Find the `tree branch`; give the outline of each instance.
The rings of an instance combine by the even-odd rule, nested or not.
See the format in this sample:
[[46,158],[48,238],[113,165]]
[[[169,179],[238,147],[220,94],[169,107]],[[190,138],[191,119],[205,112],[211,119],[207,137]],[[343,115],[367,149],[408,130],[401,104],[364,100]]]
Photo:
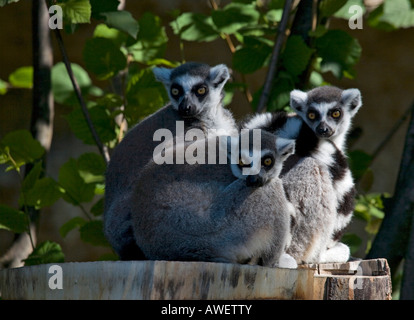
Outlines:
[[98,148],[106,163],[108,164],[110,159],[108,149],[101,141],[96,131],[92,121],[84,99],[81,92],[80,88],[74,76],[71,66],[63,41],[60,31],[57,27],[55,30],[55,34],[58,45],[62,55],[63,61],[65,65],[76,95],[81,107],[82,112],[87,123],[89,129]]
[[[412,228],[412,220],[414,209],[414,102],[411,107],[411,114],[410,121],[405,140],[404,148],[394,194],[390,201],[386,203],[385,210],[385,216],[371,249],[367,256],[368,259],[382,257],[387,259],[393,275],[397,269],[401,261],[407,255],[407,246],[412,252],[414,245],[412,242],[408,245],[410,233],[414,232]],[[411,267],[413,260],[406,264]],[[404,273],[413,271],[407,268]]]
[[278,62],[281,49],[285,39],[285,34],[287,27],[288,20],[291,9],[292,8],[293,0],[286,0],[285,3],[281,20],[278,27],[278,32],[276,38],[268,71],[265,81],[264,86],[257,108],[257,112],[264,112],[266,108],[270,94],[274,77],[275,77],[276,73],[277,62]]

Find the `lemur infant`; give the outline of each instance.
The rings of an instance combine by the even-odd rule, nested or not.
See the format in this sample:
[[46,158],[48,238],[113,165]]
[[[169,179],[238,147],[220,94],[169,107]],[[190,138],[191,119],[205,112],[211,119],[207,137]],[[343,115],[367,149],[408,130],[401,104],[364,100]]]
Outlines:
[[[260,261],[266,266],[297,267],[295,260],[285,252],[290,240],[290,216],[294,214],[293,206],[287,201],[279,175],[282,168],[283,161],[294,152],[294,141],[278,138],[267,132],[258,130],[260,141],[250,139],[247,148],[232,148],[243,138],[233,137],[228,145],[223,148],[237,150],[236,158],[240,160],[238,164],[208,164],[158,165],[150,161],[137,181],[132,200],[132,219],[135,236],[138,245],[149,259],[204,261],[235,263],[246,263]],[[256,166],[258,173],[246,175],[243,170]],[[194,143],[207,145],[208,141],[198,141]],[[247,156],[252,155],[252,162],[248,164]]]
[[207,134],[229,135],[239,133],[231,112],[222,107],[222,100],[224,96],[223,87],[230,77],[228,68],[222,64],[212,67],[202,63],[189,62],[174,69],[154,68],[153,71],[156,79],[164,84],[170,98],[170,103],[145,119],[132,128],[113,152],[106,174],[104,225],[104,232],[111,245],[122,260],[140,260],[146,258],[136,244],[130,222],[131,208],[131,196],[133,192],[133,187],[139,177],[144,166],[152,159],[155,147],[161,143],[154,140],[154,134],[159,128],[167,129],[176,137],[177,121],[184,121],[184,133],[193,128],[200,128]]
[[[345,228],[351,220],[354,204],[355,188],[345,155],[345,143],[352,119],[361,106],[361,96],[358,89],[341,90],[335,87],[326,86],[311,90],[307,93],[297,90],[291,91],[291,106],[298,114],[289,114],[282,112],[261,114],[253,117],[242,126],[246,128],[259,128],[267,130],[281,137],[296,139],[296,153],[288,159],[282,173],[282,177],[287,193],[295,196],[289,197],[292,202],[297,204],[297,210],[302,213],[298,217],[306,217],[306,223],[302,226],[297,220],[296,232],[305,234],[311,231],[330,238],[321,242],[326,245],[327,251],[322,248],[312,250],[302,257],[296,254],[297,261],[310,262],[346,261],[349,257],[349,249],[343,244],[338,242]],[[323,234],[316,229],[319,211],[327,209],[326,220],[318,223],[324,223]],[[318,200],[309,198],[314,184],[321,202],[318,206]],[[316,228],[311,227],[312,217],[317,218],[314,222]],[[331,184],[333,189],[331,193],[326,184]],[[328,188],[324,191],[315,186]],[[336,214],[329,214],[329,210],[333,210]],[[314,240],[308,244],[315,246]],[[297,241],[294,235],[292,243]],[[330,179],[326,180],[326,173]]]

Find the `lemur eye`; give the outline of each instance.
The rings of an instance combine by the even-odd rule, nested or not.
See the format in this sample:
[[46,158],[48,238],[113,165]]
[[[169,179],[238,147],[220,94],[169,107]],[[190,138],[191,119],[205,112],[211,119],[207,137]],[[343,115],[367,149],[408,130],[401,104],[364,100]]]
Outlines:
[[339,118],[341,116],[341,112],[338,110],[336,110],[332,112],[331,116],[334,118]]
[[180,92],[181,91],[177,88],[172,88],[171,90],[171,94],[174,96],[178,96]]
[[314,120],[316,117],[316,113],[314,112],[310,112],[308,113],[308,117],[310,120]]
[[206,92],[206,88],[204,87],[199,87],[197,90],[197,94],[200,95],[204,95]]
[[268,157],[263,159],[263,164],[266,166],[271,166],[273,162],[272,158]]

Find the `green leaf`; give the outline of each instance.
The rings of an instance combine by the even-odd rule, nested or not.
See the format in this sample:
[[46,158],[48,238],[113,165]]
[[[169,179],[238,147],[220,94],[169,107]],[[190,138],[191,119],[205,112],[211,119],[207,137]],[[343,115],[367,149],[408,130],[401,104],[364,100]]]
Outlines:
[[7,162],[15,169],[19,169],[22,165],[33,162],[38,159],[42,157],[45,151],[38,141],[34,139],[29,131],[25,130],[19,130],[8,133],[0,142],[0,150],[7,155]]
[[104,212],[104,198],[102,198],[94,204],[90,211],[94,216],[101,216]]
[[168,100],[168,97],[164,87],[161,83],[156,81],[152,72],[152,69],[148,68],[141,70],[139,70],[136,64],[130,66],[129,70],[130,76],[127,86],[127,99],[129,103],[125,111],[125,115],[129,123],[133,124],[162,107]]
[[62,196],[62,192],[59,186],[56,181],[49,177],[45,177],[36,181],[33,187],[23,193],[19,201],[21,205],[33,206],[37,209],[52,205]]
[[121,47],[126,41],[128,37],[128,35],[121,31],[117,29],[108,27],[106,24],[100,24],[95,28],[93,36],[95,38],[104,38],[109,39],[114,42],[114,43],[117,47]]
[[83,180],[87,183],[104,182],[104,176],[106,169],[106,164],[102,157],[98,154],[94,153],[84,153],[79,157],[78,161],[78,165],[79,173]]
[[355,5],[359,6],[362,10],[362,14],[365,14],[366,10],[365,6],[364,5],[363,0],[348,0],[342,8],[337,11],[334,15],[336,18],[340,18],[348,20],[349,19],[356,14],[353,12],[350,13],[349,11],[350,7]]
[[111,40],[103,38],[92,38],[87,41],[83,51],[83,56],[87,69],[93,72],[100,80],[104,80],[114,76],[120,71],[124,69],[126,66],[127,61],[125,56],[115,44]]
[[24,212],[15,209],[4,205],[0,204],[0,229],[5,229],[11,231],[15,233],[22,233],[28,231],[28,221],[27,217]]
[[89,243],[96,246],[101,246],[110,247],[110,245],[104,235],[103,230],[103,222],[99,220],[100,221],[96,220],[94,221],[90,221],[85,223],[80,229],[80,234],[81,240],[87,243]]
[[266,14],[266,19],[271,22],[274,23],[276,23],[280,21],[282,16],[283,10],[281,9],[271,9],[273,10],[269,10]]
[[90,23],[91,11],[91,5],[89,0],[68,0],[64,2],[59,4],[61,7],[64,20],[71,24]]
[[19,68],[9,75],[9,83],[13,86],[19,88],[24,88],[31,89],[33,86],[33,67],[31,66],[24,66],[26,67],[21,67]]
[[386,1],[379,7],[370,14],[369,21],[370,26],[386,30],[394,30],[400,28],[408,28],[414,26],[414,11],[412,3],[408,0],[396,0],[392,1]]
[[9,84],[7,82],[0,79],[0,95],[3,95],[7,93],[7,88],[8,90]]
[[64,262],[64,254],[60,245],[54,242],[49,241],[45,241],[37,245],[33,252],[29,256],[28,258],[24,260],[25,266],[29,266],[41,264],[56,263],[60,263]]
[[321,66],[321,71],[324,72],[330,71],[338,78],[340,78],[347,73],[352,75],[353,71],[353,67],[359,60],[361,53],[361,47],[356,39],[351,36],[346,32],[341,30],[329,30],[322,36],[316,39],[316,46],[318,54],[322,59]]
[[22,184],[22,192],[27,192],[34,187],[37,181],[41,175],[43,169],[42,166],[42,161],[37,161],[30,171],[25,177]]
[[136,62],[146,63],[157,58],[163,58],[168,40],[168,38],[160,18],[146,11],[138,21],[140,30],[137,37],[137,41],[127,43],[127,49]]
[[139,28],[138,22],[133,18],[131,13],[127,11],[115,11],[111,12],[100,13],[105,18],[105,23],[110,27],[115,28],[126,33],[136,40]]
[[0,7],[2,7],[6,5],[11,3],[15,3],[19,1],[20,0],[0,0]]
[[238,71],[244,74],[252,73],[265,66],[272,52],[272,48],[266,40],[259,38],[255,39],[250,37],[245,37],[245,46],[234,53],[233,58],[233,67]]
[[319,12],[322,17],[330,17],[340,9],[346,4],[347,0],[321,0],[319,4]]
[[305,71],[309,63],[311,57],[314,50],[311,49],[306,45],[301,36],[290,36],[287,41],[285,48],[282,55],[282,62],[285,67],[287,71],[296,76],[300,75],[304,71]]
[[[103,143],[109,142],[116,138],[115,125],[114,119],[111,117],[110,113],[104,106],[96,105],[89,109],[89,114],[92,122],[98,135]],[[95,145],[95,141],[91,133],[82,111],[79,107],[70,113],[65,117],[67,120],[71,129],[76,136],[86,144]]]
[[64,238],[65,238],[69,232],[75,229],[75,228],[82,227],[87,221],[81,217],[74,217],[68,221],[60,227],[59,232],[63,239]]
[[[52,69],[51,73],[52,89],[56,102],[63,104],[76,105],[80,105],[76,97],[72,83],[69,77],[65,66],[63,62],[58,62]],[[96,87],[92,86],[92,82],[87,72],[80,66],[76,64],[72,63],[71,66],[74,76],[80,88],[83,95],[95,93],[93,94],[100,95],[102,94],[101,90]]]
[[170,25],[176,35],[179,35],[182,40],[191,41],[196,41],[200,42],[205,41],[212,41],[218,38],[219,34],[215,28],[215,26],[211,17],[200,13],[187,12],[180,15],[177,19],[170,23]]
[[238,31],[244,27],[257,25],[259,20],[260,14],[256,9],[254,4],[230,3],[222,9],[216,10],[212,12],[212,18],[215,25],[219,31],[228,34],[232,34]]
[[60,168],[58,180],[60,185],[65,191],[62,196],[66,201],[75,205],[85,202],[89,202],[93,199],[94,195],[94,191],[95,187],[94,184],[87,184],[80,175],[76,159],[71,159],[68,161]]

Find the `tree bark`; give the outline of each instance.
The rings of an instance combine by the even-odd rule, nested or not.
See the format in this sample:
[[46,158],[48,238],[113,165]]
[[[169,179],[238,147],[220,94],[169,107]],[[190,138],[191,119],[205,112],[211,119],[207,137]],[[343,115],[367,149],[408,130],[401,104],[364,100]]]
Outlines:
[[404,149],[394,195],[385,205],[385,216],[371,249],[367,256],[368,259],[380,257],[387,259],[391,269],[391,274],[395,273],[402,259],[407,258],[404,269],[403,292],[414,299],[414,289],[412,286],[409,291],[407,285],[409,284],[414,285],[414,280],[413,276],[414,266],[414,233],[412,223],[413,222],[414,202],[414,106],[413,102],[409,126],[405,141]]
[[[49,13],[46,4],[44,0],[33,0],[32,5],[32,43],[33,65],[33,85],[32,108],[30,130],[34,138],[39,141],[46,151],[41,160],[43,168],[46,168],[47,155],[51,145],[53,133],[54,105],[53,97],[51,89],[51,70],[53,63],[53,54],[48,23],[49,17]],[[30,218],[30,235],[26,233],[20,234],[16,234],[14,241],[4,256],[0,257],[0,267],[18,267],[24,264],[22,260],[27,258],[32,251],[37,239],[36,235],[40,212],[32,207],[27,208]],[[34,165],[30,164],[25,166],[25,176],[29,173]]]

